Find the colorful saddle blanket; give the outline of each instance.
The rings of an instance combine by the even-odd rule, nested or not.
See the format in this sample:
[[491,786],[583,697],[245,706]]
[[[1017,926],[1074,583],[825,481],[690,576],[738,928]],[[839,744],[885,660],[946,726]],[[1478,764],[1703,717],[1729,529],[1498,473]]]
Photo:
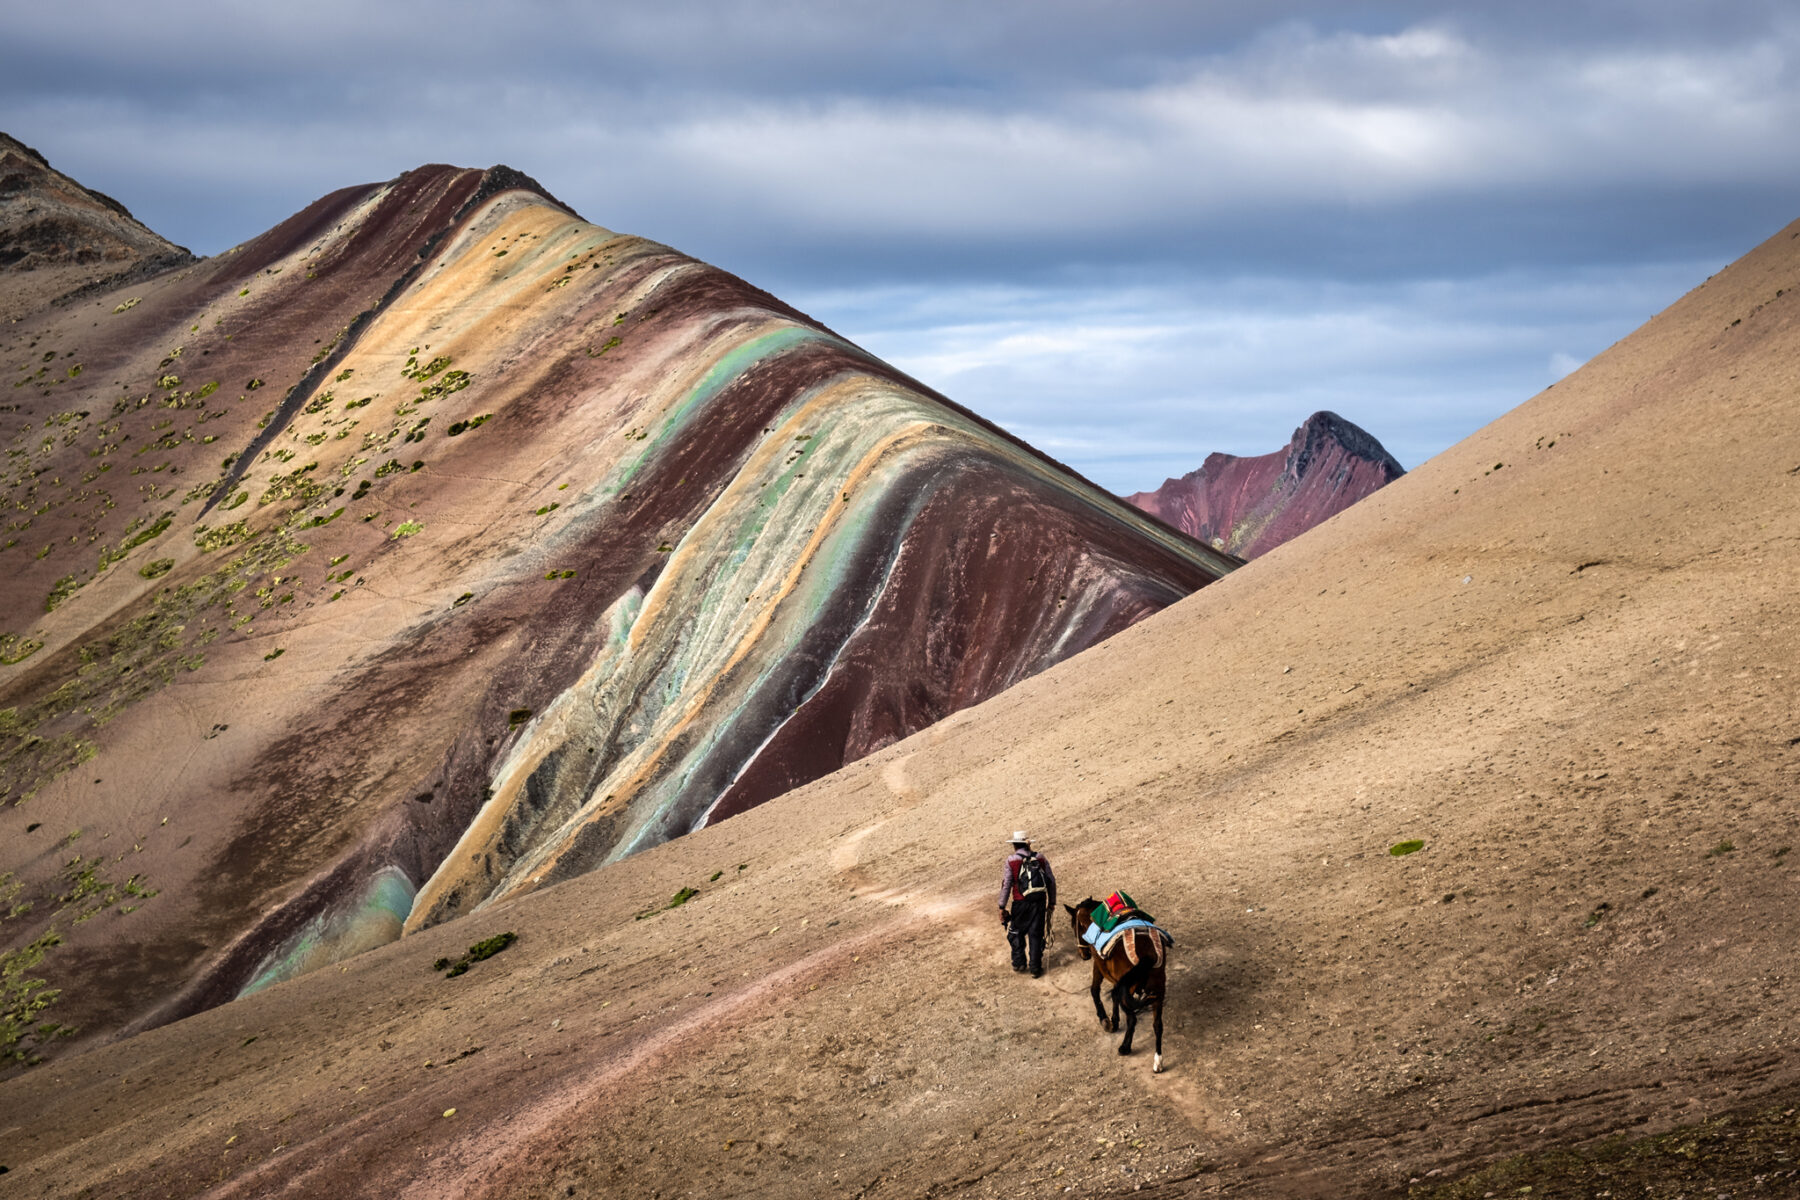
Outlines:
[[1144,929],[1153,930],[1160,935],[1165,946],[1173,946],[1173,936],[1143,917],[1132,917],[1118,923],[1110,929],[1104,929],[1096,922],[1091,922],[1081,939],[1103,957],[1109,953],[1116,938],[1132,929]]

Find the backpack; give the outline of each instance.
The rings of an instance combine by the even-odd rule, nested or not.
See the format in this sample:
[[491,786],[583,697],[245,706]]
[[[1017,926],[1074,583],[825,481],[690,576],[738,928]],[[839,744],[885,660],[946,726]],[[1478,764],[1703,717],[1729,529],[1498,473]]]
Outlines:
[[1049,886],[1048,874],[1041,860],[1035,853],[1027,851],[1022,854],[1016,874],[1016,885],[1021,895],[1027,897],[1037,894],[1047,894]]

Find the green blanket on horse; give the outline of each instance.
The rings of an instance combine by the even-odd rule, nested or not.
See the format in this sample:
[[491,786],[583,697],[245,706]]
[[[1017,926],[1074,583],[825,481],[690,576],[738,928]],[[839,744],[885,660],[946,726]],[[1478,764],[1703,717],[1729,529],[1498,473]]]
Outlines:
[[1154,918],[1136,905],[1128,893],[1118,890],[1107,896],[1091,914],[1091,920],[1106,932],[1110,932],[1121,922],[1134,919],[1154,924]]

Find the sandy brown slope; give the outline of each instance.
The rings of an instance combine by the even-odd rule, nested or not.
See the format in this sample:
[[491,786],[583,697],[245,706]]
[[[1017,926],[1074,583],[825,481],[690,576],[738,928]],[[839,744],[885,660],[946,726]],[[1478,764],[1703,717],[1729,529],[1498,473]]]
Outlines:
[[[15,1195],[1095,1195],[1131,1189],[1321,1196],[1374,1193],[1525,1149],[1573,1144],[1615,1129],[1661,1129],[1797,1091],[1793,994],[1800,726],[1796,713],[1795,552],[1800,539],[1799,226],[1724,271],[1577,374],[1338,518],[1101,646],[838,774],[703,832],[190,1019],[0,1084],[0,1137]],[[1123,884],[1164,916],[1177,936],[1166,1075],[1115,1056],[1096,1028],[1064,935],[1057,968],[1036,984],[1007,972],[990,894],[1003,830],[1037,829],[1073,896]],[[456,981],[435,975],[431,960],[505,928],[522,940]],[[689,884],[702,894],[681,908],[634,920]],[[1425,849],[1398,859],[1386,847],[1412,837]]]

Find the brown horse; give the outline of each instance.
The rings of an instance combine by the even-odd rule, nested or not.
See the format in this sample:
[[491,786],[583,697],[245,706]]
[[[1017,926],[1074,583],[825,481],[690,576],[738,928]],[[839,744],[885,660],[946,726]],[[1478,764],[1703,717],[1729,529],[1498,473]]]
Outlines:
[[[1103,958],[1080,939],[1099,903],[1091,897],[1074,906],[1063,905],[1070,915],[1081,958],[1094,960],[1090,992],[1103,1029],[1117,1032],[1121,1006],[1126,1014],[1126,1028],[1117,1053],[1129,1055],[1138,1014],[1146,1008],[1152,1009],[1155,1046],[1153,1073],[1162,1072],[1163,1007],[1166,987],[1166,952],[1161,935],[1154,930],[1140,929],[1130,930],[1116,940]],[[1102,980],[1113,983],[1111,992],[1112,1012],[1110,1021],[1099,996]]]

